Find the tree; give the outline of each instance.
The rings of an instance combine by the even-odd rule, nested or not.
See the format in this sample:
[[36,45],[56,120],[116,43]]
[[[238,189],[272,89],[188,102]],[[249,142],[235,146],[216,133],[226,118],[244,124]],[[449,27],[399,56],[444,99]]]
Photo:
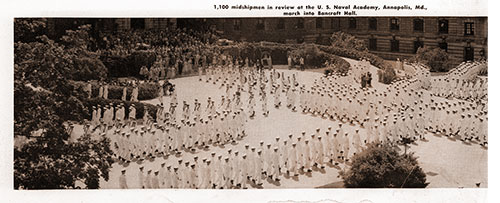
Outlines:
[[20,145],[14,148],[14,189],[46,189],[75,188],[78,180],[83,182],[87,188],[98,188],[100,176],[108,181],[110,168],[113,161],[111,157],[112,153],[109,146],[109,140],[103,137],[96,139],[91,139],[89,135],[84,135],[75,142],[69,141],[70,133],[66,128],[68,120],[81,121],[81,115],[85,115],[86,110],[81,101],[83,92],[67,81],[76,73],[73,59],[81,57],[93,57],[83,44],[72,46],[64,46],[56,43],[44,36],[37,36],[37,41],[27,42],[15,41],[14,62],[14,139],[25,141]]
[[419,48],[413,60],[421,63],[425,64],[430,67],[430,71],[435,72],[445,72],[449,70],[451,66],[449,62],[448,54],[443,49],[439,48],[433,48],[426,46]]
[[330,38],[331,46],[338,48],[346,49],[348,50],[355,49],[355,50],[363,52],[368,51],[368,49],[365,42],[362,40],[357,39],[356,37],[347,33],[340,31],[333,33]]
[[39,36],[46,35],[47,19],[43,18],[15,18],[14,21],[14,41],[17,42],[33,42],[37,40],[36,36]]
[[367,148],[358,154],[354,155],[351,168],[346,172],[340,172],[345,186],[349,188],[425,188],[428,184],[426,181],[426,176],[422,169],[418,165],[417,159],[411,153],[404,155],[399,154],[394,147],[387,145],[373,144],[369,144]]

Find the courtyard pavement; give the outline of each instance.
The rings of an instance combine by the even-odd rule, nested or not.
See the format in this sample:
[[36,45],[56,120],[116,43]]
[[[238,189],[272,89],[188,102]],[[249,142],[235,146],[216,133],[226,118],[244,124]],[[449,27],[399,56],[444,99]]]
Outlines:
[[[415,153],[422,168],[427,175],[427,180],[430,188],[456,188],[463,187],[472,188],[476,187],[476,183],[481,183],[479,187],[487,187],[487,150],[477,145],[467,145],[460,142],[436,135],[428,134],[426,142],[418,141],[415,145],[411,145],[410,151]],[[316,128],[320,128],[322,135],[329,126],[336,127],[338,122],[296,112],[284,107],[277,109],[272,106],[273,98],[269,97],[268,106],[270,113],[268,117],[264,117],[260,109],[260,101],[257,101],[257,115],[255,119],[249,119],[245,128],[248,135],[234,145],[230,144],[222,147],[212,146],[207,150],[199,150],[195,153],[189,153],[185,152],[179,157],[158,158],[144,161],[141,165],[145,167],[145,172],[149,169],[159,169],[162,162],[176,164],[179,158],[191,160],[194,154],[201,158],[208,157],[211,152],[225,155],[229,148],[243,152],[245,143],[256,147],[260,141],[272,143],[277,136],[283,140],[289,134],[299,135],[303,130],[309,134],[313,133]],[[341,187],[341,179],[338,175],[340,170],[345,170],[347,166],[342,164],[338,167],[327,167],[323,170],[318,170],[311,173],[301,175],[296,179],[284,178],[278,183],[264,181],[263,188],[305,188],[328,187]],[[205,109],[207,97],[212,97],[218,105],[221,95],[225,93],[219,86],[198,81],[198,77],[187,77],[170,80],[177,87],[179,108],[182,108],[182,101],[185,100],[189,103],[193,103],[196,97],[201,103],[202,110]],[[129,188],[139,188],[138,174],[139,166],[136,162],[132,162],[127,167],[116,163],[112,164],[108,182],[101,178],[100,185],[102,189],[119,189],[118,179],[123,168],[127,168],[127,181]],[[283,72],[287,75],[296,74],[298,82],[310,87],[315,79],[323,76],[322,71],[306,71],[288,70],[283,66],[277,66],[277,71]],[[378,83],[376,71],[376,67],[371,66],[371,72],[374,77],[372,81],[374,88],[384,88],[384,84]],[[141,101],[147,103],[158,104],[160,100],[154,99],[147,101]],[[347,126],[347,131],[352,132],[360,126]],[[354,60],[345,59],[351,64],[358,63]],[[365,134],[364,129],[360,128],[362,139]],[[74,127],[77,132],[82,130],[81,126]],[[247,101],[245,93],[241,101]],[[283,93],[281,101],[285,101]],[[168,103],[168,97],[164,102]]]

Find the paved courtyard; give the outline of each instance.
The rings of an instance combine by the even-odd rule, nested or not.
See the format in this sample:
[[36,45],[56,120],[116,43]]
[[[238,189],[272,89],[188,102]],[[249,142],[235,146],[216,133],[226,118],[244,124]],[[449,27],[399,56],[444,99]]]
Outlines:
[[[482,148],[478,145],[468,145],[436,135],[427,134],[428,142],[419,141],[408,150],[415,153],[422,168],[427,175],[427,179],[431,188],[439,188],[476,187],[476,183],[481,183],[479,187],[487,187],[487,149]],[[247,136],[240,140],[235,145],[230,144],[222,147],[212,146],[207,150],[199,150],[195,153],[183,153],[182,158],[192,159],[195,154],[200,158],[209,157],[211,152],[219,154],[226,154],[229,148],[243,152],[245,144],[257,147],[260,141],[271,142],[277,137],[285,138],[289,134],[299,135],[303,131],[313,133],[316,128],[320,128],[322,134],[330,126],[336,126],[338,122],[291,111],[285,107],[277,109],[272,106],[272,99],[268,99],[270,114],[267,118],[263,116],[260,108],[256,108],[257,114],[256,118],[247,120],[246,128]],[[170,80],[177,86],[178,100],[181,105],[183,100],[192,103],[196,97],[201,102],[202,110],[206,105],[206,101],[208,97],[215,99],[216,103],[220,101],[220,97],[224,92],[219,86],[198,81],[198,77],[187,77]],[[296,179],[282,178],[279,183],[264,182],[263,188],[313,188],[343,181],[338,175],[340,170],[344,170],[345,164],[338,167],[328,167],[324,170],[301,175]],[[139,188],[138,172],[139,165],[133,162],[126,166],[116,163],[112,166],[108,181],[101,179],[101,188],[108,189],[119,189],[118,178],[123,167],[127,168],[127,181],[130,188]],[[284,72],[287,76],[295,73],[300,84],[305,84],[306,88],[310,87],[314,79],[323,76],[320,72],[288,70],[278,66],[278,71]],[[157,158],[153,160],[147,160],[141,163],[146,169],[159,169],[162,162],[176,163],[178,158],[172,156],[168,158]],[[384,88],[385,85],[377,82],[375,67],[370,67],[373,77],[374,88]],[[155,99],[148,101],[142,101],[147,103],[158,104],[160,99]],[[346,126],[349,133],[360,126]],[[360,128],[360,135],[365,135],[364,129]],[[82,126],[77,126],[75,130],[80,131]],[[352,64],[358,61],[347,59]],[[245,94],[241,101],[246,101]],[[260,107],[259,100],[256,107]]]

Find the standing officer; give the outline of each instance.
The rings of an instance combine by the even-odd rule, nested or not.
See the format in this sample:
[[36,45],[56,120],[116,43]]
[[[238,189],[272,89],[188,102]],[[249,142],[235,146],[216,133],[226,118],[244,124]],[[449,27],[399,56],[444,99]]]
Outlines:
[[119,181],[120,189],[128,189],[128,187],[125,172],[126,174],[126,169],[124,169],[120,172],[122,173],[119,178]]

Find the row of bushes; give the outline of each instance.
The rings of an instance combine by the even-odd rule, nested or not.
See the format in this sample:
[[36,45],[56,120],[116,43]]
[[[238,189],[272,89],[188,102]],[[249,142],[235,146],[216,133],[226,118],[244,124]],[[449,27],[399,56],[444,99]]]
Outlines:
[[[345,48],[330,46],[310,44],[285,44],[270,42],[265,42],[251,43],[246,42],[223,46],[219,49],[223,52],[230,55],[234,58],[240,57],[243,59],[248,58],[251,62],[262,57],[263,53],[268,53],[271,55],[273,64],[278,65],[286,65],[288,62],[288,54],[304,56],[306,66],[313,68],[321,67],[326,60],[333,60],[332,63],[342,71],[348,70],[350,66],[349,63],[337,56],[355,59],[366,58],[373,65],[382,69],[391,66],[381,58],[368,52]],[[142,66],[151,67],[157,58],[155,51],[141,50],[122,56],[114,56],[103,54],[99,57],[107,69],[108,76],[113,77],[126,77],[128,76],[141,77],[139,73]]]
[[379,68],[383,69],[387,67],[388,67],[392,66],[385,61],[385,60],[378,56],[369,52],[359,51],[355,49],[347,49],[330,46],[326,46],[318,45],[319,49],[327,53],[339,56],[358,60],[362,58],[364,58],[368,60],[371,64]]
[[[159,89],[160,85],[156,83],[139,83],[138,86],[138,100],[148,100],[153,99],[159,97]],[[112,99],[121,100],[124,86],[114,85],[108,85],[108,99]],[[91,82],[92,86],[92,93],[91,97],[94,98],[98,97],[99,91],[99,84],[96,82]],[[128,85],[127,90],[126,100],[130,102],[131,94],[132,96],[133,87]],[[86,82],[82,82],[74,81],[75,85],[76,85],[80,88],[84,88],[87,84]]]
[[295,57],[303,57],[307,68],[319,68],[324,67],[325,63],[328,62],[334,66],[329,70],[333,71],[338,72],[346,74],[350,68],[350,63],[338,56],[321,51],[318,47],[319,46],[314,44],[305,45],[303,48],[292,50],[290,54]]
[[348,62],[332,53],[325,52],[320,49],[321,45],[311,44],[285,44],[270,42],[260,42],[256,43],[242,43],[235,45],[229,45],[222,48],[223,52],[231,55],[234,57],[249,58],[249,60],[254,60],[261,57],[263,53],[268,53],[271,55],[273,64],[278,65],[288,65],[288,55],[292,55],[294,57],[303,57],[306,68],[316,68],[323,67],[326,61],[328,61],[335,66],[336,71],[346,72],[350,69],[350,65]]
[[72,61],[74,63],[70,64],[74,67],[71,67],[73,71],[70,75],[68,75],[69,78],[75,80],[83,81],[92,80],[103,80],[107,78],[108,71],[106,67],[100,59],[88,57],[74,57]]
[[133,104],[134,104],[136,111],[136,119],[140,119],[143,118],[144,114],[144,109],[147,108],[148,112],[149,115],[155,120],[156,120],[156,116],[157,106],[150,104],[149,104],[138,102],[123,101],[114,99],[91,98],[89,99],[84,99],[82,102],[84,106],[89,110],[87,112],[86,110],[86,115],[81,116],[85,119],[91,120],[92,116],[92,107],[94,106],[101,105],[99,106],[103,107],[106,105],[112,104],[115,108],[119,105],[117,104],[123,104],[125,108],[125,118],[128,118],[129,112],[129,107]]
[[[273,64],[278,65],[284,65],[288,64],[288,54],[304,56],[306,67],[313,68],[321,67],[326,60],[330,60],[339,70],[344,71],[348,70],[350,66],[349,63],[337,56],[339,56],[356,59],[365,58],[372,64],[380,68],[387,66],[383,59],[371,53],[350,49],[329,46],[310,44],[285,44],[270,42],[265,42],[251,43],[246,42],[219,47],[223,53],[231,55],[234,58],[240,57],[243,59],[248,58],[251,62],[262,57],[263,53],[268,53],[271,55]],[[141,77],[139,73],[142,66],[151,67],[155,61],[157,56],[154,51],[140,50],[124,56],[115,56],[103,54],[99,57],[107,69],[107,73],[109,77],[126,77],[128,76]]]
[[318,47],[316,45],[310,44],[309,44],[300,49],[295,49],[290,52],[291,56],[295,58],[300,58],[300,57],[304,58],[304,61],[306,68],[318,68],[324,66],[325,62],[330,58],[325,52],[320,51]]

